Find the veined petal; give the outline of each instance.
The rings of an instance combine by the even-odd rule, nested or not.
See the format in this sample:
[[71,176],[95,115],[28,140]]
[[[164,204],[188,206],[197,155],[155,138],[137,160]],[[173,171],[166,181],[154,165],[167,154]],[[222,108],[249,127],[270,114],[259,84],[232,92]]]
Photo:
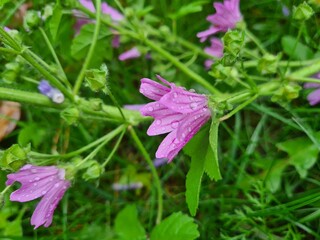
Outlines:
[[46,227],[48,227],[52,222],[53,214],[59,202],[62,198],[65,192],[70,186],[70,182],[65,180],[61,180],[57,182],[56,182],[52,188],[47,192],[38,204],[31,218],[31,224],[35,226],[35,229],[42,225]]
[[218,27],[210,27],[209,29],[198,33],[197,36],[197,37],[202,39],[202,41],[206,40],[206,38],[220,31],[221,29]]
[[163,96],[158,102],[162,104],[168,108],[176,112],[184,113],[190,113],[198,110],[203,108],[207,106],[207,98],[206,96],[195,93],[188,91],[185,90],[179,87],[173,87],[171,91]]
[[52,188],[52,184],[53,186],[55,181],[59,180],[57,176],[51,176],[49,177],[48,177],[33,183],[27,183],[23,184],[20,188],[12,193],[11,193],[10,197],[10,201],[27,202],[35,199],[41,197],[47,193],[48,189]]
[[164,138],[164,139],[159,146],[157,151],[156,154],[156,158],[167,158],[169,163],[174,158],[187,142],[182,142],[178,140],[177,139],[177,130],[174,130]]
[[182,119],[184,118],[183,114],[179,113],[174,113],[167,115],[162,115],[164,116],[160,118],[156,118],[156,119],[150,126],[147,131],[147,134],[150,136],[158,135],[170,132],[178,128],[181,120]]
[[165,116],[176,114],[176,112],[159,103],[160,102],[152,102],[145,105],[145,106],[140,109],[140,113],[144,116],[150,116],[156,119],[159,119]]
[[147,78],[142,78],[141,81],[140,90],[139,88],[140,93],[147,97],[148,98],[154,100],[160,100],[161,97],[167,93],[170,92],[170,88],[169,88],[158,83],[152,80]]

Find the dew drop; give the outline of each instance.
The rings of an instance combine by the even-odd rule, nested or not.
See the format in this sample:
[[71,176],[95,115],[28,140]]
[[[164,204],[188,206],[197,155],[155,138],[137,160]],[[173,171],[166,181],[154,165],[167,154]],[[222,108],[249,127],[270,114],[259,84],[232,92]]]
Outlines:
[[31,173],[36,173],[37,171],[37,169],[31,169]]
[[174,129],[177,128],[179,123],[177,122],[179,121],[174,121],[171,123],[171,127]]
[[42,194],[46,194],[48,192],[46,191],[42,191]]
[[61,184],[57,183],[53,186],[57,188],[58,186],[59,188],[59,185]]
[[188,127],[188,131],[191,132],[191,127]]
[[193,110],[197,108],[197,103],[194,102],[190,104],[190,108]]
[[156,125],[159,125],[163,122],[161,120],[156,120]]
[[182,133],[182,137],[185,138],[186,136],[186,134],[184,133]]
[[29,181],[30,183],[34,181],[30,179]]
[[40,177],[35,177],[34,179],[35,181],[39,181],[40,179]]
[[202,112],[205,112],[209,109],[206,107],[205,106],[202,110],[204,111]]
[[193,96],[189,96],[190,101],[193,101],[194,100]]
[[189,92],[194,93],[196,92],[195,89],[190,89]]
[[153,107],[149,106],[151,107],[148,107],[148,111],[152,112],[154,110]]
[[180,142],[177,138],[172,142],[175,144],[181,143]]
[[33,186],[37,186],[39,184],[35,183],[34,182]]
[[175,91],[173,94],[174,99],[175,98],[177,98],[177,93]]

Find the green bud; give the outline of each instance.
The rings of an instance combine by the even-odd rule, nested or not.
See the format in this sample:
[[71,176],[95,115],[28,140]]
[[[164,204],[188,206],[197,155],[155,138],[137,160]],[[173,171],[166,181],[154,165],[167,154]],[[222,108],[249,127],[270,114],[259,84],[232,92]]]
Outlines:
[[277,72],[278,64],[282,56],[283,55],[279,54],[277,56],[267,53],[259,60],[257,68],[262,74],[273,74]]
[[90,109],[92,109],[94,111],[98,111],[102,110],[103,102],[101,99],[97,98],[92,98],[90,99],[89,100],[89,105]]
[[68,125],[76,124],[79,118],[80,114],[79,110],[77,108],[73,107],[69,107],[69,108],[64,109],[60,114],[62,118],[66,121]]
[[90,161],[86,162],[87,169],[86,170],[83,174],[82,176],[84,180],[89,181],[87,180],[95,179],[99,178],[103,171],[103,170],[99,163],[95,160],[88,160]]
[[294,99],[298,98],[299,96],[299,91],[302,89],[301,86],[295,83],[290,83],[290,84],[282,86],[276,91],[275,92],[271,99],[273,102],[277,102],[282,105],[287,103]]
[[224,36],[222,39],[224,44],[224,50],[225,54],[230,55],[230,57],[237,58],[240,52],[244,45],[244,32],[241,32],[237,30],[229,30]]
[[50,4],[49,6],[49,4],[45,6],[43,10],[42,18],[44,21],[48,18],[53,15],[53,5]]
[[41,19],[40,12],[33,10],[29,10],[25,16],[24,18],[24,22],[23,24],[25,29],[28,31],[37,27],[38,27],[41,22]]
[[221,80],[231,86],[234,86],[236,83],[235,79],[238,78],[238,72],[236,68],[232,67],[224,66],[220,63],[219,62],[215,62],[212,67],[212,69],[209,73],[210,75],[219,80]]
[[293,11],[293,19],[300,21],[305,21],[309,19],[314,13],[313,9],[305,2],[303,2],[296,7],[296,6],[294,6]]
[[87,85],[92,91],[96,92],[101,90],[105,90],[107,86],[108,69],[106,65],[104,64],[102,65],[101,65],[100,69],[91,69],[86,71],[85,76],[85,80],[87,84]]
[[14,62],[10,62],[10,63],[5,64],[5,68],[7,68],[2,72],[1,76],[4,81],[8,83],[11,83],[16,82],[17,76],[19,75],[20,69],[20,65],[18,63]]
[[19,169],[26,163],[27,157],[28,152],[30,152],[30,146],[23,148],[17,144],[15,144],[11,146],[11,147],[4,151],[4,152],[0,160],[0,165],[1,169],[5,170],[16,171]]

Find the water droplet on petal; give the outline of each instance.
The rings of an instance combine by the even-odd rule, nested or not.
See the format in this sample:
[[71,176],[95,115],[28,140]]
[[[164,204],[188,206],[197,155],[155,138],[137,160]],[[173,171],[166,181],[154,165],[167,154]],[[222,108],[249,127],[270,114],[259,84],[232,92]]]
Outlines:
[[40,177],[35,177],[34,179],[35,181],[39,181],[40,179]]
[[197,92],[193,89],[190,89],[189,92],[193,93]]
[[176,92],[174,92],[173,95],[174,98],[178,98],[176,97],[178,96]]
[[156,120],[156,124],[159,125],[163,122],[160,120]]
[[46,191],[42,191],[42,194],[46,194],[48,192]]
[[36,173],[37,171],[37,169],[31,169],[32,174],[33,173]]
[[186,134],[184,133],[182,133],[182,137],[185,138],[186,136]]
[[188,131],[191,132],[192,128],[191,130],[191,127],[188,127]]
[[53,186],[55,187],[59,187],[60,183],[57,183]]
[[189,96],[190,101],[193,101],[194,100],[193,96]]
[[141,92],[143,94],[145,91],[142,87],[140,90],[140,94]]
[[149,106],[151,107],[148,107],[148,111],[152,112],[154,110],[153,107]]
[[194,102],[190,104],[190,108],[193,110],[197,108],[197,103]]
[[207,107],[203,107],[202,111],[203,109],[203,112],[205,112],[209,109]]
[[171,123],[171,127],[174,129],[178,127],[179,123],[178,121],[174,121]]
[[178,144],[180,141],[177,139],[176,138],[173,142],[173,143]]
[[39,184],[35,183],[34,182],[33,186],[37,186]]

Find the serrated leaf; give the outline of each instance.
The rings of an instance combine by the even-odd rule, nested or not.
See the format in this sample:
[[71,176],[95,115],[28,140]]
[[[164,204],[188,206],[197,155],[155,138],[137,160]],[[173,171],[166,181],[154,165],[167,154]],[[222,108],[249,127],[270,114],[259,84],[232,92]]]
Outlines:
[[[315,144],[310,140],[306,137],[302,137],[300,138],[292,139],[285,142],[279,143],[276,145],[279,149],[284,151],[288,153],[289,157],[289,164],[293,165],[295,167],[299,174],[301,178],[303,178],[307,176],[307,171],[316,163],[319,150]],[[319,139],[320,135],[319,133],[317,133],[315,138]]]
[[193,240],[199,237],[199,233],[197,228],[197,224],[195,224],[193,218],[190,217],[185,215],[180,212],[176,213],[174,213],[165,219],[158,225],[152,230],[150,240],[166,240],[170,239],[175,240]]
[[[95,26],[94,24],[86,24],[81,28],[80,32],[73,40],[71,48],[71,54],[75,59],[79,60],[85,57],[86,56],[90,46],[92,44],[92,40],[94,32]],[[99,56],[103,55],[102,50],[102,49],[106,49],[107,45],[107,42],[101,41],[104,39],[109,36],[111,36],[111,32],[105,27],[101,27],[98,38],[98,41],[95,49],[95,53],[94,56]]]
[[222,179],[219,167],[218,150],[218,135],[219,123],[221,123],[217,120],[213,119],[211,125],[209,135],[209,140],[210,146],[207,152],[206,158],[205,169],[206,173],[208,174],[211,179],[215,179],[217,181],[221,179]]
[[119,240],[144,240],[146,239],[146,235],[145,230],[139,221],[138,216],[137,210],[135,205],[128,205],[121,211],[120,211],[116,217],[115,222],[115,232],[117,233],[118,237]]
[[303,60],[312,59],[313,57],[313,52],[309,47],[305,45],[300,42],[297,42],[297,38],[290,36],[284,36],[283,38],[282,36],[281,42],[283,49],[283,51],[293,59],[298,60]]
[[201,182],[204,171],[205,162],[205,158],[207,154],[208,144],[209,146],[208,139],[206,142],[207,136],[207,131],[201,131],[195,135],[186,146],[184,149],[187,155],[191,156],[191,163],[190,168],[186,177],[186,201],[191,215],[195,217],[199,202],[199,197],[201,186]]
[[49,26],[50,32],[54,43],[56,41],[57,35],[59,28],[61,20],[63,14],[62,13],[62,9],[60,5],[61,4],[56,4],[53,10],[53,13],[50,19]]

